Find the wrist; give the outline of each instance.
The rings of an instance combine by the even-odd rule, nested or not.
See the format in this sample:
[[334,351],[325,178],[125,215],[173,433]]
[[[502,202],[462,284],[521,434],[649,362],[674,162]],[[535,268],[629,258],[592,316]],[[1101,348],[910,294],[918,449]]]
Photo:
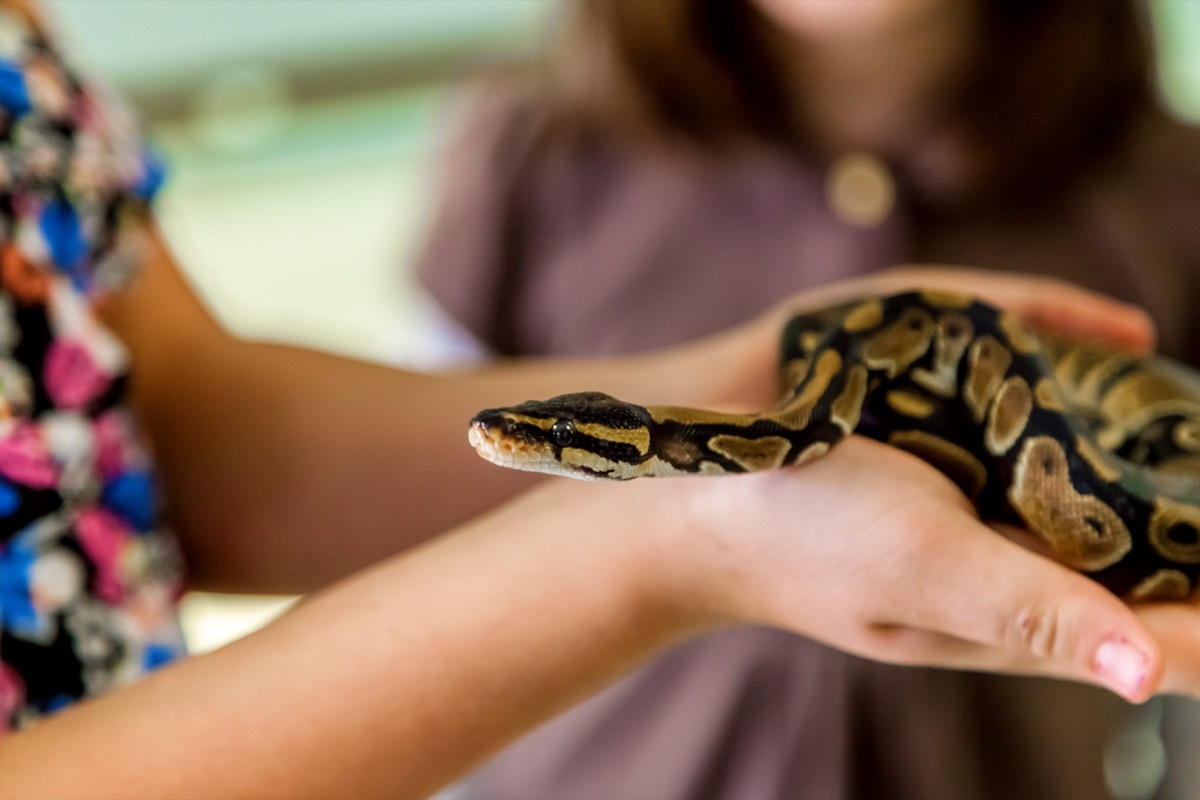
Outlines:
[[608,576],[597,576],[613,588],[613,617],[629,622],[632,636],[651,638],[659,647],[729,622],[728,615],[721,612],[710,578],[711,550],[716,540],[696,499],[711,482],[701,479],[664,479],[617,482],[555,481],[545,489],[570,506],[572,517],[578,521],[569,535],[581,538],[573,545],[591,550],[591,570],[609,570]]
[[540,552],[538,570],[553,569],[553,577],[543,582],[556,584],[576,602],[589,595],[596,611],[596,622],[622,639],[675,640],[694,627],[692,610],[680,602],[674,589],[679,562],[675,552],[684,536],[679,520],[666,519],[676,498],[662,496],[674,481],[665,480],[607,481],[581,481],[557,478],[548,480],[482,520],[507,521],[504,549],[518,548],[532,560]]
[[752,490],[758,476],[667,478],[632,482],[628,488],[641,494],[640,498],[631,495],[624,507],[640,515],[641,532],[630,526],[629,530],[637,540],[628,545],[638,553],[639,569],[632,575],[637,584],[632,591],[646,611],[656,617],[677,636],[689,636],[740,623],[755,621],[741,602],[744,598],[738,588],[747,576],[743,549],[746,543],[743,530],[732,524],[729,509],[737,506],[738,499],[728,493]]

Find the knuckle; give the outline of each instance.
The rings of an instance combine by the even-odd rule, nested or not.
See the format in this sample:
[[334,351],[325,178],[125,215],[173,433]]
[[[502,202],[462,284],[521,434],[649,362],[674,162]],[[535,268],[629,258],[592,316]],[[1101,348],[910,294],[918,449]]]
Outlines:
[[1040,659],[1047,659],[1061,654],[1064,645],[1063,628],[1059,615],[1056,611],[1037,605],[1027,605],[1020,608],[1008,621],[1004,635],[1004,641],[1011,647],[1025,651]]

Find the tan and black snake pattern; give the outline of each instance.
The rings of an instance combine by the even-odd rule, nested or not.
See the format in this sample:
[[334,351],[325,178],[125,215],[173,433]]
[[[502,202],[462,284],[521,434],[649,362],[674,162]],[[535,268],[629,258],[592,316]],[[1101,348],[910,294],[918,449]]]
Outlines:
[[1064,342],[1032,334],[1015,316],[967,296],[931,291],[876,297],[792,318],[785,328],[781,350],[782,400],[767,412],[743,415],[674,407],[642,407],[591,391],[480,412],[471,422],[470,441],[482,456],[503,466],[585,478],[625,479],[648,476],[753,472],[803,463],[821,455],[853,431],[915,453],[951,478],[987,518],[1020,523],[1044,541],[1061,560],[1129,599],[1182,598],[1192,593],[1200,576],[1200,374],[1162,357],[1139,357],[1090,344]]

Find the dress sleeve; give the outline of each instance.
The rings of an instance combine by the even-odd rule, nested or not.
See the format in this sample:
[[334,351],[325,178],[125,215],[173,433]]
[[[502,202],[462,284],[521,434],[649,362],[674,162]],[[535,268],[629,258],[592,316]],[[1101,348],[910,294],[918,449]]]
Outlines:
[[533,130],[531,109],[511,92],[496,89],[486,92],[476,89],[466,101],[465,123],[447,152],[440,178],[440,196],[416,270],[419,281],[448,316],[494,353],[511,355],[519,351],[512,316],[525,250],[524,216],[526,181],[521,180],[530,159]]

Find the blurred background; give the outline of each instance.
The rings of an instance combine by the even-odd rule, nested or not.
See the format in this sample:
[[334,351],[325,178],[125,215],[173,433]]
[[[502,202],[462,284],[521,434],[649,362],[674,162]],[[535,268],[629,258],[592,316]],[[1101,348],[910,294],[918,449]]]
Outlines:
[[[409,269],[433,200],[439,151],[454,124],[454,85],[484,62],[527,59],[536,51],[555,13],[553,0],[46,0],[82,69],[111,83],[137,110],[172,169],[158,215],[197,290],[227,326],[246,336],[293,342],[368,359],[419,366],[434,365],[447,354],[448,341],[411,279]],[[287,599],[192,594],[183,604],[185,630],[194,653],[209,650],[257,627],[286,607]]]
[[[451,349],[434,312],[416,288],[409,271],[434,199],[439,153],[454,127],[456,85],[476,68],[493,60],[520,61],[538,53],[561,0],[46,0],[83,68],[108,80],[135,105],[172,167],[159,215],[196,287],[227,326],[246,336],[294,342],[368,359],[419,366],[436,365]],[[1200,0],[1148,0],[1160,51],[1159,81],[1169,106],[1181,117],[1200,122]],[[287,599],[194,596],[185,603],[185,626],[194,651],[205,651],[254,628],[286,606]]]

